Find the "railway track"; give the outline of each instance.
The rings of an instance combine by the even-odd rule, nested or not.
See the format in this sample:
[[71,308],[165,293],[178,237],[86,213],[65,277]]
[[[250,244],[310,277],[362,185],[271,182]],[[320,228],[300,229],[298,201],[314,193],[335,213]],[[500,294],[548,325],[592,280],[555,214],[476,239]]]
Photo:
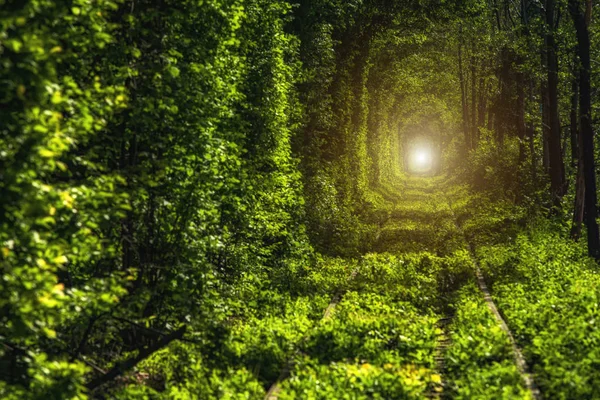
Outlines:
[[476,276],[477,284],[488,308],[491,312],[499,325],[509,339],[511,345],[514,361],[522,380],[530,394],[532,398],[536,400],[541,399],[541,394],[535,382],[534,377],[530,370],[522,351],[518,345],[511,331],[495,303],[487,286],[486,282],[475,255],[475,249],[473,245],[469,240],[459,223],[454,211],[450,200],[446,198],[447,203],[455,225],[457,229],[463,237],[468,249],[470,257]]
[[[295,365],[295,359],[301,352],[300,348],[303,343],[305,343],[309,336],[307,333],[299,342],[292,354],[289,358],[276,381],[270,386],[264,398],[266,400],[277,400],[281,391],[281,385],[289,376]],[[324,311],[323,316],[316,324],[314,328],[318,327],[321,323],[333,317],[335,309],[343,297],[347,289],[344,289],[334,295],[332,299]],[[358,272],[359,266],[357,266],[351,273],[347,282],[348,283],[352,281]]]
[[446,352],[451,343],[449,332],[449,328],[452,321],[453,316],[444,316],[438,320],[437,324],[440,331],[437,341],[437,345],[434,353],[435,365],[435,370],[441,378],[440,382],[436,383],[432,386],[427,394],[427,398],[432,399],[443,399],[446,393],[446,388],[448,383],[445,378],[446,372],[446,366],[445,359]]

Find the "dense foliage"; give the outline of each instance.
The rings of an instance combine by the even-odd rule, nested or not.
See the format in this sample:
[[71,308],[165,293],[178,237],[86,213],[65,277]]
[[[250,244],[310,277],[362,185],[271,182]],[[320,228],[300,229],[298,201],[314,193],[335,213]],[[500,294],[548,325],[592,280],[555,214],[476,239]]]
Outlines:
[[[438,0],[205,0],[0,0],[0,398],[261,398],[276,387],[279,398],[419,398],[443,395],[459,398],[528,398],[532,396],[514,359],[514,346],[520,346],[544,398],[589,398],[600,392],[597,362],[597,264],[600,248],[597,222],[594,129],[598,128],[598,46],[591,2]],[[480,265],[493,296],[517,343],[501,328],[476,286],[475,267]],[[419,177],[410,166],[411,152],[421,149],[430,158]]]
[[[310,253],[301,222],[302,210],[301,182],[289,140],[298,123],[297,97],[294,91],[296,39],[283,31],[291,7],[277,2],[77,2],[32,1],[3,4],[2,45],[2,196],[2,300],[1,305],[2,369],[6,371],[2,396],[18,396],[22,392],[71,397],[83,392],[85,380],[90,390],[101,384],[121,362],[127,364],[165,338],[204,340],[209,331],[227,329],[222,325],[246,301],[254,301],[261,288],[277,282],[285,285]],[[83,379],[93,369],[100,379]]]

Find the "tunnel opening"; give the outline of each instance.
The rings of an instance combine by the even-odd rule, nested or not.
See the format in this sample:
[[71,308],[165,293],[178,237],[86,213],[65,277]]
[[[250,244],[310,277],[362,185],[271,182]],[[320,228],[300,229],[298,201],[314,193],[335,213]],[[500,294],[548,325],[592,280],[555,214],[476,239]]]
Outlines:
[[405,173],[410,175],[431,176],[439,175],[441,168],[441,147],[437,135],[433,135],[428,132],[411,131],[404,135],[403,146],[403,165]]

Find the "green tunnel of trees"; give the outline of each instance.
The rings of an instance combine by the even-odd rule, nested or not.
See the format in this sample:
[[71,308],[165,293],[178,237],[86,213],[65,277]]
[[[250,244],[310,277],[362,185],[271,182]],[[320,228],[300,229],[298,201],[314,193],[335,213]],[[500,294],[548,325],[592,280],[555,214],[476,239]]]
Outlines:
[[404,139],[424,134],[434,145],[437,172],[460,175],[476,189],[492,191],[563,221],[574,237],[587,236],[590,255],[600,257],[597,222],[594,132],[598,126],[598,72],[600,44],[589,40],[597,31],[591,3],[520,0],[400,0],[205,0],[0,0],[0,394],[6,398],[70,398],[150,390],[151,384],[132,384],[122,376],[175,340],[188,345],[180,356],[189,366],[191,354],[201,354],[206,361],[193,379],[165,361],[163,375],[180,383],[192,380],[209,388],[208,371],[218,369],[230,320],[243,317],[245,308],[261,309],[267,294],[275,299],[308,291],[302,277],[321,256],[356,257],[370,250],[386,215],[374,190],[388,187],[406,175]]

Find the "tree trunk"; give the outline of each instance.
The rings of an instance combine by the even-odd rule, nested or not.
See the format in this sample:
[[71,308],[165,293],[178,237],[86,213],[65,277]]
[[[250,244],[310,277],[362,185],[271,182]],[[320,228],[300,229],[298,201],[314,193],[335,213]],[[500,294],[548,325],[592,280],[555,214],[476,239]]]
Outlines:
[[530,167],[531,171],[531,177],[534,182],[538,181],[537,180],[537,161],[535,151],[535,128],[532,122],[527,123],[527,131],[529,142],[529,151],[531,159],[531,163]]
[[517,132],[519,140],[519,154],[518,161],[520,165],[524,163],[526,158],[525,149],[526,124],[525,121],[525,99],[524,86],[525,80],[523,74],[519,72],[517,76],[517,118]]
[[549,142],[550,130],[549,113],[549,109],[548,92],[546,83],[542,81],[541,88],[541,98],[542,102],[541,106],[542,112],[542,127],[543,149],[543,167],[545,172],[549,175],[550,162],[548,140]]
[[[584,171],[583,158],[579,156],[576,181],[573,219],[571,231],[571,237],[574,239],[579,239],[581,232],[584,219],[585,205],[585,188]],[[582,139],[580,135],[579,140],[579,144],[581,144]]]
[[487,83],[484,78],[482,73],[479,82],[478,110],[477,127],[478,127],[477,132],[477,143],[480,139],[481,135],[481,129],[485,124],[485,120],[487,96],[486,97],[487,91]]
[[[527,132],[529,139],[529,148],[531,159],[531,176],[533,182],[537,182],[537,160],[535,152],[535,129],[534,122],[530,120],[527,124]],[[533,84],[530,80],[529,87],[529,99],[532,104],[533,102]]]
[[[476,92],[476,69],[475,58],[473,55],[470,60],[471,64],[471,120],[471,129],[470,133],[471,141],[471,149],[474,149],[476,146],[477,128],[477,112],[476,108],[477,104],[476,99],[477,99]],[[474,54],[474,47],[472,44],[472,50]]]
[[458,49],[459,76],[459,81],[461,88],[462,114],[462,128],[464,133],[465,139],[465,148],[467,151],[470,147],[470,143],[469,132],[467,123],[468,119],[467,110],[468,110],[467,106],[466,91],[464,74],[462,62],[462,27],[460,33],[461,36]]
[[556,51],[556,45],[554,33],[555,29],[555,0],[546,0],[546,34],[545,39],[547,70],[548,119],[549,125],[548,147],[549,155],[549,169],[551,188],[551,193],[553,198],[553,202],[556,207],[560,207],[560,201],[565,191],[565,178],[564,165],[561,148],[561,139],[558,100],[558,65]]
[[583,165],[585,188],[585,220],[587,231],[588,254],[596,259],[600,259],[600,241],[598,227],[596,220],[597,212],[597,199],[595,169],[593,128],[591,118],[590,53],[590,41],[588,28],[585,15],[581,10],[579,0],[569,0],[569,11],[572,17],[577,35],[577,51],[580,59],[579,84],[580,122],[581,148],[581,154],[583,161]]
[[511,98],[509,90],[510,82],[510,76],[511,60],[508,48],[504,47],[501,52],[501,66],[499,78],[499,88],[500,92],[499,96],[499,100],[496,106],[496,112],[495,129],[496,139],[499,146],[503,146],[505,134],[510,117],[509,112],[510,107],[509,103]]
[[488,108],[488,112],[487,129],[490,133],[491,132],[493,131],[494,123],[494,107],[492,103],[494,101],[491,98],[490,103],[487,108]]
[[577,112],[578,104],[578,79],[579,75],[577,66],[578,64],[576,60],[573,70],[572,88],[570,116],[570,134],[571,156],[571,165],[574,166],[578,164],[577,160],[579,157],[578,146],[579,148],[578,131],[578,116]]

